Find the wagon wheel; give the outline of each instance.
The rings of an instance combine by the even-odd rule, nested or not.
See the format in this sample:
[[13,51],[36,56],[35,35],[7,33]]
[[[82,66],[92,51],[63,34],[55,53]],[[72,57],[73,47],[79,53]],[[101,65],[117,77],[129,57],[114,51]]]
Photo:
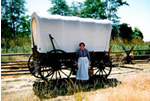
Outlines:
[[111,72],[112,68],[112,63],[110,59],[109,58],[105,58],[105,59],[98,62],[95,62],[96,67],[95,72],[95,73],[93,74],[98,75],[101,77],[107,78]]
[[[39,78],[41,77],[39,73],[38,72],[39,66],[38,68],[38,63],[33,60],[33,55],[34,54],[30,55],[28,62],[28,68],[31,74],[36,77]],[[35,68],[35,66],[36,66],[36,67]]]
[[47,54],[43,56],[40,62],[40,68],[39,72],[40,70],[40,74],[42,78],[43,79],[47,79],[49,76],[50,80],[51,80],[55,78],[56,80],[59,79],[65,78],[69,78],[71,70],[67,67],[65,65],[66,60],[65,55],[67,53],[61,50],[53,50],[47,53]]

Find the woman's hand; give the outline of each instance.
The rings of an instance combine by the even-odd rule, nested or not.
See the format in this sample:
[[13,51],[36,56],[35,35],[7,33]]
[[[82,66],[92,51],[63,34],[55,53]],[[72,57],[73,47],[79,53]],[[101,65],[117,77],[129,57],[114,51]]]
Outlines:
[[77,64],[76,60],[74,66],[77,66],[78,62]]
[[91,65],[91,61],[89,61],[89,65]]

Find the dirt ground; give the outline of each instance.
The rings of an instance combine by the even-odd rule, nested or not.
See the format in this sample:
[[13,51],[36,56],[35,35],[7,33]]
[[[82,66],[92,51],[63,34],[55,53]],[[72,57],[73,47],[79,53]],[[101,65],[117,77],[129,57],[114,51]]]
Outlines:
[[[29,91],[29,94],[32,94],[32,96],[34,95],[33,99],[35,96],[33,92],[33,84],[36,82],[41,82],[43,81],[31,75],[23,75],[21,76],[2,76],[1,79],[1,88],[2,98],[1,96],[2,101],[7,101],[11,99],[11,97],[13,97],[15,92],[17,95],[18,96],[22,96]],[[123,66],[119,67],[115,67],[113,68],[111,73],[108,79],[116,79],[118,81],[122,82],[127,80],[128,76],[131,76],[129,77],[143,73],[149,74],[150,76],[150,62],[146,62],[148,63],[144,63],[128,64],[124,64]],[[50,100],[58,100],[62,101],[60,99],[68,100],[72,95],[68,96],[58,96]],[[97,96],[95,93],[98,90],[95,90],[94,93],[94,95],[90,94],[91,96],[88,100],[92,99],[93,101],[97,101],[93,99],[93,98]],[[25,101],[29,100],[29,101],[31,100],[29,96],[29,98],[22,99],[24,100],[22,101],[27,100]],[[32,100],[40,100],[39,97],[34,99]],[[102,89],[102,92],[105,92],[105,89]],[[78,96],[79,96],[77,92],[77,94],[73,96]],[[93,93],[92,91],[87,92],[89,93]],[[101,99],[102,101],[105,99]],[[7,99],[5,98],[8,97]],[[82,98],[81,96],[81,98],[80,101]],[[9,97],[10,95],[10,99]],[[67,97],[67,99],[65,98]],[[21,94],[18,94],[19,93]]]

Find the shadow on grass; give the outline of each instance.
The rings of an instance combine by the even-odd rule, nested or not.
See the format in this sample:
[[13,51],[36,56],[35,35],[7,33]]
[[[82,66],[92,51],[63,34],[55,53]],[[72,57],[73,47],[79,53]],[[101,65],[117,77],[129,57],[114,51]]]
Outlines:
[[95,76],[91,77],[89,81],[87,82],[89,83],[83,83],[85,84],[77,82],[75,78],[65,79],[67,78],[57,80],[43,81],[35,81],[33,85],[33,90],[35,94],[36,95],[41,99],[56,98],[54,97],[61,96],[72,95],[74,94],[82,91],[83,92],[91,91],[92,90],[96,90],[102,88],[114,87],[121,83],[121,82],[114,78],[109,79],[105,79],[99,76]]

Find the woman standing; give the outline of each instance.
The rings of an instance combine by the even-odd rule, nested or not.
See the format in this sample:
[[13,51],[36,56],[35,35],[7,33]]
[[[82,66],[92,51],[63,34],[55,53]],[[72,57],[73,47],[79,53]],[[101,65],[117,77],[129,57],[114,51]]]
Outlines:
[[90,59],[90,55],[88,51],[85,47],[85,45],[82,41],[79,45],[80,49],[77,50],[76,55],[76,64],[78,68],[77,75],[76,74],[76,79],[79,80],[85,81],[89,80],[88,70],[89,68],[90,63],[91,65]]

